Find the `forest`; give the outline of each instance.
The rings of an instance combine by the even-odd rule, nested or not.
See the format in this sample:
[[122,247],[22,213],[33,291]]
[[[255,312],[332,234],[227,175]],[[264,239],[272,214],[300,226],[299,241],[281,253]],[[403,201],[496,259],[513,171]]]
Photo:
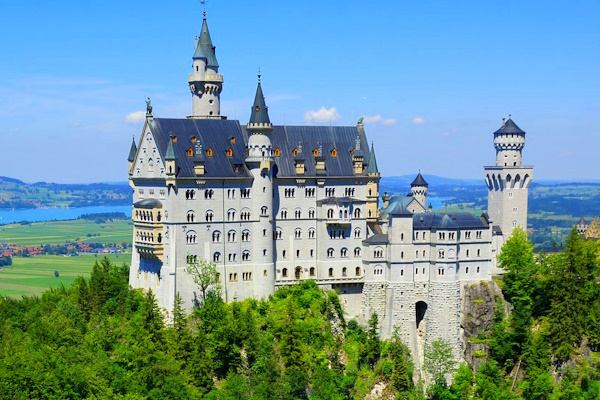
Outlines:
[[21,399],[309,399],[584,399],[600,398],[599,348],[600,340],[600,287],[597,243],[583,241],[573,231],[561,253],[534,256],[532,245],[519,229],[504,245],[499,261],[507,272],[499,283],[504,297],[498,299],[493,327],[476,339],[486,345],[485,360],[475,371],[468,365],[454,363],[448,344],[439,339],[425,350],[426,384],[417,378],[410,353],[396,334],[389,340],[379,340],[377,314],[365,326],[346,320],[336,293],[320,290],[312,280],[278,290],[267,300],[224,303],[213,286],[203,287],[200,304],[188,315],[178,297],[169,318],[151,293],[129,289],[127,265],[113,265],[107,258],[95,263],[89,279],[78,277],[72,285],[21,299],[0,298],[0,398]]

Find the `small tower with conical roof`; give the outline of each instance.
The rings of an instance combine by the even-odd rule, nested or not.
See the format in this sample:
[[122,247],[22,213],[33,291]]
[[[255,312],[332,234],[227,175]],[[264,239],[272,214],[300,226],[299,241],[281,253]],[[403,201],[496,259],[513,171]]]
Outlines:
[[427,204],[428,184],[425,180],[420,171],[419,171],[418,175],[411,184],[411,192],[414,199],[419,202],[419,203],[425,211]]
[[203,21],[200,36],[197,38],[196,43],[192,66],[193,70],[188,78],[189,88],[192,95],[192,114],[189,118],[212,118],[219,119],[223,118],[220,112],[220,95],[223,83],[223,75],[218,73],[219,66],[216,56],[216,48],[213,44],[208,28],[206,20],[206,12],[204,11]]
[[173,137],[174,136],[170,135],[168,144],[164,159],[165,160],[166,174],[166,186],[169,188],[173,187],[173,189],[177,187],[176,181],[177,173],[177,157],[174,150],[173,143]]
[[129,168],[129,177],[131,178],[133,174],[133,168],[135,161],[135,160],[137,153],[137,147],[135,142],[135,138],[133,136],[128,158]]
[[521,130],[509,116],[508,120],[502,119],[502,126],[494,134],[494,145],[496,152],[496,166],[485,166],[485,178],[488,189],[488,214],[494,226],[499,226],[505,239],[510,236],[514,228],[518,226],[525,230],[527,229],[528,196],[528,189],[533,176],[533,166],[522,166],[522,151],[525,145],[525,131]]
[[255,234],[252,240],[253,274],[256,278],[252,287],[254,298],[265,298],[274,293],[275,280],[274,248],[272,239],[273,225],[273,175],[272,168],[274,161],[270,136],[273,127],[270,121],[262,89],[259,72],[256,93],[249,121],[246,127],[249,137],[248,141],[247,156],[245,162],[253,178],[251,190],[252,208],[251,213],[259,219],[255,224]]
[[378,170],[373,142],[369,154],[369,159],[367,169],[366,171],[368,179],[367,186],[366,206],[367,212],[367,222],[376,222],[379,216],[379,210],[378,206],[379,202],[379,183],[381,176]]

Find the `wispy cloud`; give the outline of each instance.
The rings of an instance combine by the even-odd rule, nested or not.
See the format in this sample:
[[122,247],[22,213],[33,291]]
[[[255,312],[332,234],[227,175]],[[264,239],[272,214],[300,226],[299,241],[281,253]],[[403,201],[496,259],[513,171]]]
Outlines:
[[381,115],[379,114],[375,114],[377,115],[368,116],[364,116],[363,122],[369,124],[376,123],[380,123],[386,126],[391,126],[396,125],[397,121],[395,118],[385,118]]
[[320,123],[333,122],[337,121],[342,118],[337,111],[336,107],[332,107],[329,109],[324,108],[326,107],[321,107],[318,111],[310,110],[305,113],[304,118],[307,123],[316,123],[314,122]]
[[125,116],[125,121],[129,124],[138,124],[144,121],[146,112],[142,111],[136,111],[131,113],[130,113]]
[[451,136],[452,135],[457,132],[458,132],[458,128],[455,127],[453,128],[449,131],[444,132],[443,135],[447,137]]
[[413,118],[412,122],[416,125],[421,125],[425,123],[426,122],[424,118],[422,117],[416,116],[418,117]]
[[67,123],[66,126],[67,128],[74,129],[80,127],[81,123],[79,122],[69,122],[71,123]]

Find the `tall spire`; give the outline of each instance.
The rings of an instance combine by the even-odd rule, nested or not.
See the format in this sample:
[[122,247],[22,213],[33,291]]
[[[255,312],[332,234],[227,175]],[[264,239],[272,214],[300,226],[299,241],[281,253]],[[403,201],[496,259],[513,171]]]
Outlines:
[[169,141],[167,149],[165,156],[165,160],[176,160],[177,158],[174,151],[173,144],[173,138],[172,134],[170,134]]
[[128,161],[131,162],[135,161],[135,159],[137,152],[137,147],[135,142],[135,138],[133,137],[131,146],[128,158]]
[[266,105],[263,93],[260,79],[261,79],[260,69],[258,75],[258,81],[256,93],[253,105],[251,109],[251,114],[249,122],[249,126],[252,125],[271,125],[268,113],[268,108]]
[[214,46],[208,28],[205,10],[200,34],[197,38],[193,57],[192,72],[188,78],[189,89],[192,95],[192,106],[193,110],[191,118],[208,118],[221,119],[220,108],[220,94],[222,90],[223,80],[223,75],[218,73],[219,64],[217,60]]
[[375,174],[379,175],[374,148],[373,142],[371,148],[369,155],[369,161],[367,169],[367,174],[370,175]]

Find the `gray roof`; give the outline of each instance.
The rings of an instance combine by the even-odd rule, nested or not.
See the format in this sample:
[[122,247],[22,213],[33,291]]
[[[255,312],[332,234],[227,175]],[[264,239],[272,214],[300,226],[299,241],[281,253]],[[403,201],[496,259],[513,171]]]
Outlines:
[[501,128],[494,132],[494,134],[525,134],[525,131],[521,130],[514,122],[510,117],[504,124]]
[[583,218],[585,217],[581,217],[578,223],[576,224],[579,225],[587,225],[587,223],[585,219]]
[[450,214],[430,212],[426,213],[413,214],[413,229],[455,229],[476,228],[484,229],[488,228],[488,224],[483,216],[478,217],[468,213],[454,213]]
[[137,152],[137,148],[134,137],[132,140],[132,144],[130,150],[128,158],[128,161],[133,162],[135,159]]
[[[205,16],[204,17],[200,35],[194,58],[200,58],[207,58],[207,66],[218,67],[219,65],[216,56],[215,52],[215,48],[212,43]],[[200,51],[203,53],[204,57],[202,57]],[[202,48],[199,52],[198,48]]]
[[172,135],[169,135],[169,137],[167,149],[165,155],[165,160],[176,160],[178,157],[175,155],[173,145],[173,140]]
[[363,241],[364,244],[387,244],[388,242],[388,234],[377,234],[379,233],[375,234]]
[[369,160],[367,170],[367,174],[379,174],[375,154],[373,142],[371,148],[369,155]]
[[421,173],[419,172],[417,176],[413,182],[411,183],[411,187],[420,186],[424,186],[428,187],[428,183],[425,180]]
[[381,211],[381,215],[390,215],[394,216],[409,215],[413,214],[407,208],[408,203],[411,199],[407,197],[397,196],[393,196],[390,200],[388,206]]
[[268,113],[268,109],[266,105],[260,81],[260,74],[258,84],[253,105],[251,108],[251,114],[249,122],[251,124],[270,124],[270,121]]
[[162,204],[159,200],[153,199],[145,199],[137,202],[132,205],[136,208],[152,209],[153,208],[162,208]]
[[[247,169],[235,169],[226,154],[227,149],[232,148],[233,158],[245,159],[248,139],[248,132],[245,126],[241,126],[239,121],[222,119],[174,119],[154,118],[148,122],[157,143],[159,152],[166,160],[170,131],[178,140],[172,144],[173,154],[177,157],[179,178],[195,178],[193,159],[186,154],[187,150],[195,146],[191,140],[194,136],[201,143],[205,158],[205,178],[214,178],[251,177]],[[296,177],[293,152],[298,144],[302,144],[305,161],[305,177],[316,176],[315,161],[312,151],[321,144],[326,168],[325,176],[342,177],[355,176],[353,168],[351,151],[354,147],[356,135],[360,135],[362,143],[366,143],[367,138],[364,132],[359,132],[355,126],[274,126],[270,135],[273,148],[279,148],[281,156],[275,158],[274,174],[278,177]],[[206,152],[210,147],[213,152],[213,157],[207,157]],[[337,148],[337,157],[332,156],[331,151]]]

